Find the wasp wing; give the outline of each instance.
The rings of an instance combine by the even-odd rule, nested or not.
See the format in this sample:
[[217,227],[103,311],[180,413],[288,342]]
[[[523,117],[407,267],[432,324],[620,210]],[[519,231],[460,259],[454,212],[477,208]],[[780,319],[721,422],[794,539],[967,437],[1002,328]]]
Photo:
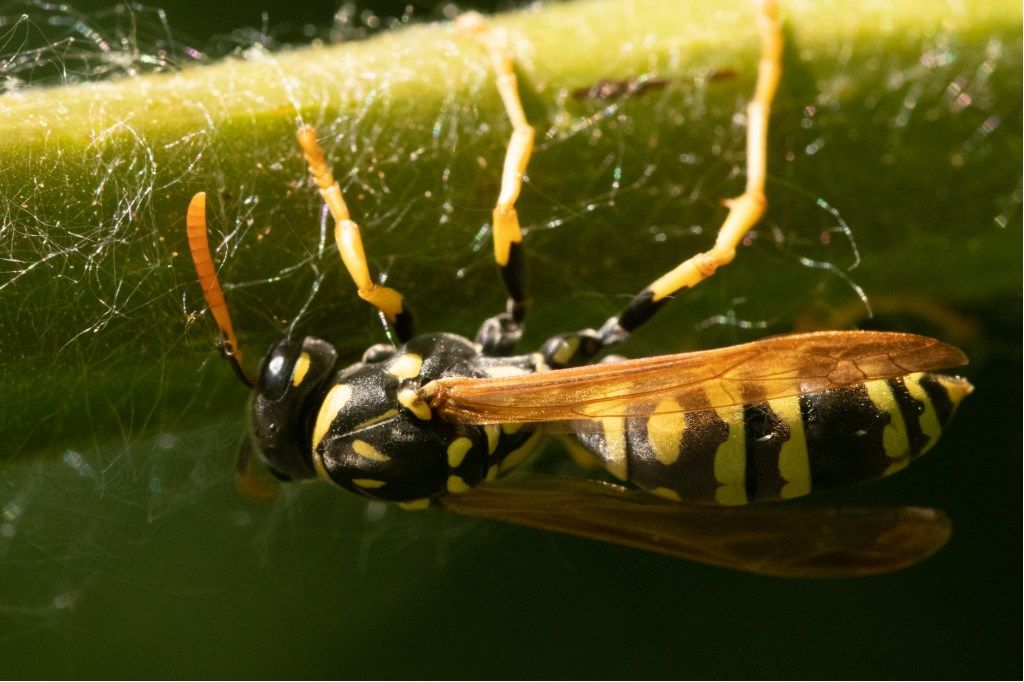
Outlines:
[[879,574],[908,567],[935,553],[948,540],[951,528],[948,518],[937,510],[911,507],[879,508],[820,508],[761,505],[745,507],[693,506],[662,500],[638,491],[587,479],[535,475],[478,487],[463,494],[446,496],[439,503],[454,512],[621,544],[699,562],[771,576],[817,578]]
[[887,332],[859,331],[851,332],[822,332],[781,336],[732,347],[606,363],[519,376],[495,378],[448,377],[433,382],[424,389],[432,408],[449,418],[468,423],[545,422],[623,416],[640,402],[655,403],[669,399],[675,403],[656,407],[659,413],[696,411],[823,391],[872,379],[888,378],[967,364],[966,356],[957,348],[924,336]]

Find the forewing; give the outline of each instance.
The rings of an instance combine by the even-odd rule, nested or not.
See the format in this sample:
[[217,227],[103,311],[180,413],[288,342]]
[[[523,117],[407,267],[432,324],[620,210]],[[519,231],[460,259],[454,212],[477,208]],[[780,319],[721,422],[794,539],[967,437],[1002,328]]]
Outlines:
[[540,422],[623,416],[639,403],[656,404],[659,413],[695,411],[816,392],[878,378],[886,378],[962,365],[968,361],[959,349],[927,337],[899,333],[862,331],[858,332],[822,332],[781,336],[733,347],[607,363],[520,376],[487,379],[463,377],[444,378],[431,385],[430,406],[450,418],[467,423]]
[[535,475],[526,478],[477,487],[465,493],[442,498],[442,505],[463,515],[478,516],[630,546],[696,561],[770,576],[816,578],[868,575],[897,570],[921,561],[943,546],[951,533],[949,519],[937,510],[909,507],[867,509],[851,508],[817,508],[759,505],[736,507],[694,506],[660,500],[642,492],[585,479]]

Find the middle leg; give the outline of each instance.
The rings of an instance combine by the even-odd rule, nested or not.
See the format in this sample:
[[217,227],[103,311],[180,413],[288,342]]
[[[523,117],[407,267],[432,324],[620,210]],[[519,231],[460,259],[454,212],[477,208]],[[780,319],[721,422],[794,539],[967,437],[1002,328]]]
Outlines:
[[485,321],[478,332],[476,339],[487,355],[508,355],[513,353],[522,333],[526,304],[522,242],[522,233],[515,205],[522,188],[522,178],[533,150],[535,130],[527,121],[518,90],[512,55],[507,46],[507,36],[501,29],[492,29],[480,14],[472,12],[460,16],[457,22],[459,29],[476,36],[488,51],[495,73],[497,87],[513,129],[504,160],[500,191],[492,217],[492,230],[495,258],[508,294],[506,311]]

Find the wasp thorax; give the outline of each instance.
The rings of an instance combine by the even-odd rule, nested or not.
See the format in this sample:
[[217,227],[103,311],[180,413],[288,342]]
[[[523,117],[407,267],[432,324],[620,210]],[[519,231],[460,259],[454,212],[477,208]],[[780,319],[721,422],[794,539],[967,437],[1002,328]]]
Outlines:
[[314,477],[316,473],[308,456],[307,417],[312,405],[317,405],[335,369],[337,358],[336,350],[325,341],[312,337],[306,337],[300,340],[285,339],[273,346],[264,359],[256,383],[251,410],[251,435],[253,443],[271,470],[283,478],[297,479]]
[[425,335],[390,353],[376,349],[364,355],[364,360],[339,372],[323,398],[312,424],[311,439],[313,463],[319,474],[337,484],[370,497],[391,500],[411,500],[429,497],[445,489],[447,475],[446,454],[449,444],[466,428],[436,418],[420,393],[420,388],[431,380],[451,372],[466,372],[465,364],[478,352],[467,340],[451,335]]

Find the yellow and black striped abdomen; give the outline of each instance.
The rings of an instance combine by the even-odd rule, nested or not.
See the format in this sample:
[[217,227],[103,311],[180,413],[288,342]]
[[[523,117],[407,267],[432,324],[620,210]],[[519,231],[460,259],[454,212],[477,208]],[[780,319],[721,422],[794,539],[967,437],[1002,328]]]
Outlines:
[[731,504],[797,497],[811,491],[849,485],[895,473],[934,445],[960,400],[972,390],[969,383],[959,378],[920,373],[897,378],[874,380],[821,392],[723,408],[681,413],[673,398],[635,408],[634,415],[576,424],[577,434],[583,444],[601,458],[611,473],[663,497],[693,502]]

